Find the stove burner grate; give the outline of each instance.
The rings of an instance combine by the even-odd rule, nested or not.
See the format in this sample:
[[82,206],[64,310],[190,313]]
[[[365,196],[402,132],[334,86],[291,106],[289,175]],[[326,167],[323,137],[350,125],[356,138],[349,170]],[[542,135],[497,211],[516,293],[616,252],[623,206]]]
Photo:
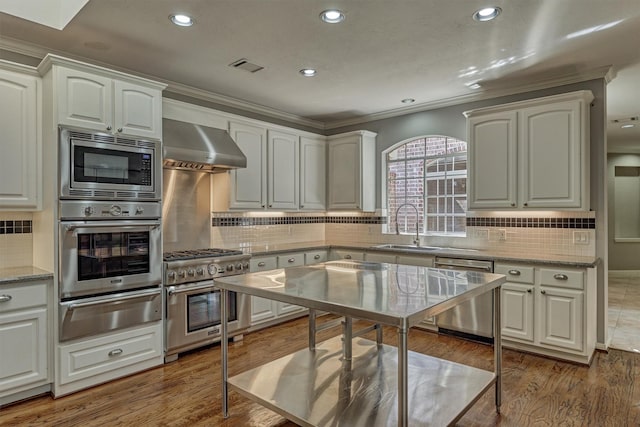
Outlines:
[[203,258],[208,258],[235,255],[242,255],[242,251],[238,250],[211,248],[202,248],[204,249],[186,250],[167,252],[163,253],[163,260],[166,261],[185,260]]

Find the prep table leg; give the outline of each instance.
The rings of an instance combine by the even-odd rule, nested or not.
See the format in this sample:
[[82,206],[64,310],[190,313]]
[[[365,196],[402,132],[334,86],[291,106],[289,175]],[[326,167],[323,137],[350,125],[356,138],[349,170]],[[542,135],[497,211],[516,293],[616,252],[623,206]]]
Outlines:
[[308,334],[309,332],[309,350],[315,350],[316,346],[316,312],[313,308],[308,310],[309,329]]
[[228,316],[227,311],[228,291],[223,289],[221,292],[221,354],[222,376],[222,410],[224,419],[229,417],[228,408],[228,392],[227,385],[228,373],[227,369],[228,353],[228,335],[227,326]]
[[408,372],[408,361],[407,328],[402,327],[398,329],[398,393],[397,397],[398,401],[398,427],[408,427],[408,382],[407,378]]
[[495,396],[496,412],[500,414],[501,398],[502,357],[501,334],[501,300],[500,296],[501,292],[501,288],[499,287],[493,290],[494,298],[494,366],[496,379],[495,386]]
[[349,316],[345,316],[343,323],[343,356],[345,361],[352,361],[352,318]]

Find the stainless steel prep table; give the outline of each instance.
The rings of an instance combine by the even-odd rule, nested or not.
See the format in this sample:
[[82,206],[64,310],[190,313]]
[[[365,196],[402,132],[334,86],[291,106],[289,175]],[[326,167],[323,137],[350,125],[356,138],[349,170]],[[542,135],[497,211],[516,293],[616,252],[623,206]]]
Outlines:
[[[228,418],[228,387],[304,426],[340,425],[367,426],[449,425],[455,423],[491,386],[495,384],[495,402],[498,413],[501,402],[500,286],[506,280],[503,275],[478,272],[445,270],[414,266],[348,261],[334,261],[325,263],[221,278],[214,281],[222,291],[222,407],[224,416]],[[228,290],[307,307],[310,311],[310,347],[230,378],[227,369],[227,346],[226,304]],[[407,346],[408,329],[427,317],[436,315],[473,297],[494,290],[494,373],[408,351]],[[380,332],[375,342],[351,334],[351,322],[353,318],[396,327],[398,331],[398,348],[382,345]],[[343,335],[315,345],[315,309],[345,316]]]

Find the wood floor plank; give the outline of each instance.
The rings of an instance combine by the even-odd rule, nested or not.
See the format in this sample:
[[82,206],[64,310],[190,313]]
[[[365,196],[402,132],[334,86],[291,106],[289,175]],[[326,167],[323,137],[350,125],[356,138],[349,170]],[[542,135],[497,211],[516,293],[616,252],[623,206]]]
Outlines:
[[[0,409],[0,426],[60,426],[69,427],[116,426],[139,427],[154,426],[291,427],[296,425],[235,393],[230,393],[230,419],[221,418],[221,403],[220,348],[216,345],[181,356],[177,361],[125,378],[57,399],[45,396]],[[500,415],[496,414],[492,391],[483,396],[459,422],[458,426],[640,426],[640,354],[615,350],[597,353],[591,366],[578,365],[505,349],[503,365],[503,403]],[[304,318],[244,336],[245,341],[229,344],[229,373],[233,375],[303,348],[307,345],[306,319]],[[419,330],[410,330],[409,345],[411,350],[489,370],[493,368],[493,352],[490,346],[464,341]],[[384,328],[384,342],[393,345],[398,341],[394,329]],[[320,340],[337,335],[339,329],[322,332]]]

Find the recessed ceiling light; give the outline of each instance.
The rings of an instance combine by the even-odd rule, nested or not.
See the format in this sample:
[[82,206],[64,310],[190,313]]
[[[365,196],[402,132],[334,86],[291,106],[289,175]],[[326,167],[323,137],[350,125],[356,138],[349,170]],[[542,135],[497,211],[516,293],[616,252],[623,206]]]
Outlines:
[[476,11],[473,15],[473,19],[480,22],[489,21],[494,19],[502,12],[501,8],[497,7],[487,7]]
[[632,128],[636,126],[633,124],[624,124],[626,125],[622,125],[621,128]]
[[188,27],[193,25],[194,21],[190,16],[182,14],[173,14],[175,15],[170,15],[169,18],[175,25]]
[[416,101],[414,100],[416,99],[410,98],[404,98],[406,99],[402,99],[401,102],[405,104],[410,104]]
[[339,10],[335,9],[329,9],[324,11],[320,14],[320,18],[323,22],[330,23],[337,23],[341,22],[345,19],[345,15]]
[[312,77],[316,75],[317,73],[318,72],[314,69],[308,68],[304,68],[306,69],[302,69],[298,72],[302,75],[306,77]]

